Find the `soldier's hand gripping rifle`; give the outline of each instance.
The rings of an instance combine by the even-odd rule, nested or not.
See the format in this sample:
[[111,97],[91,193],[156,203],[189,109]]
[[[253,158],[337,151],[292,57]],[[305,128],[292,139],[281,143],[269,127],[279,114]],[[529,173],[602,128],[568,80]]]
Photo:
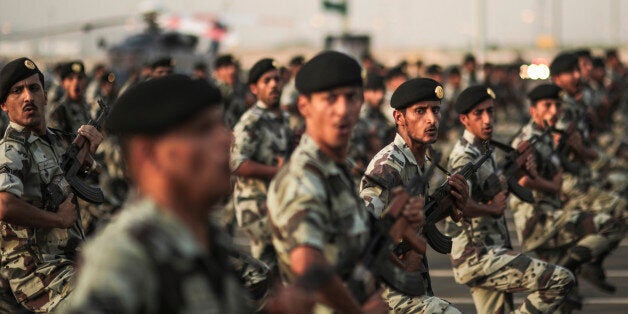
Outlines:
[[[509,191],[525,202],[533,204],[535,201],[531,190],[522,186],[518,183],[518,179],[526,172],[525,166],[528,156],[532,154],[534,150],[534,144],[545,136],[551,131],[546,121],[545,123],[545,130],[541,135],[532,137],[531,139],[521,142],[516,149],[503,143],[494,140],[490,140],[490,144],[505,152],[506,154],[502,162],[497,165],[497,170],[506,180]],[[487,182],[491,182],[490,186],[484,189],[486,195],[491,199],[502,190],[501,183],[497,180],[487,180]]]
[[560,130],[554,127],[552,129],[553,132],[561,134],[556,150],[561,163],[562,168],[566,171],[570,173],[579,173],[580,167],[579,163],[573,162],[570,158],[572,147],[568,143],[569,138],[575,133],[573,132],[578,132],[576,122],[572,121],[565,130]]
[[[451,237],[442,234],[436,227],[436,223],[448,216],[457,223],[462,218],[462,214],[459,209],[454,207],[454,200],[451,194],[451,186],[445,181],[441,186],[436,189],[428,198],[424,207],[426,219],[423,228],[423,232],[430,246],[436,251],[443,254],[450,254],[452,246]],[[485,154],[476,162],[470,162],[464,166],[458,173],[463,176],[465,180],[469,180],[476,172],[484,162],[490,158],[492,151],[487,148]]]
[[[61,163],[61,168],[63,171],[66,179],[75,194],[79,197],[91,203],[99,204],[104,202],[104,196],[102,191],[99,187],[90,185],[81,180],[78,176],[85,163],[93,162],[89,152],[89,142],[85,137],[79,134],[62,156]],[[101,109],[99,115],[95,120],[90,119],[88,125],[94,126],[98,130],[100,130],[104,121],[109,113],[110,107],[103,102],[102,99],[98,99],[98,103]]]
[[[364,282],[364,273],[367,269],[374,277],[392,287],[396,290],[408,295],[419,296],[426,293],[422,281],[422,275],[417,272],[409,272],[403,269],[403,265],[396,255],[399,251],[399,246],[403,246],[403,251],[412,250],[423,256],[426,250],[425,240],[421,237],[416,226],[412,226],[402,215],[402,211],[410,198],[422,193],[433,171],[433,167],[429,167],[423,176],[416,176],[403,188],[399,187],[393,190],[393,197],[387,210],[382,218],[375,221],[374,232],[366,248],[363,253],[360,265],[356,265],[355,269],[347,285],[359,302],[363,303],[369,297],[361,291],[366,291]],[[370,179],[377,182],[377,178],[368,176]]]

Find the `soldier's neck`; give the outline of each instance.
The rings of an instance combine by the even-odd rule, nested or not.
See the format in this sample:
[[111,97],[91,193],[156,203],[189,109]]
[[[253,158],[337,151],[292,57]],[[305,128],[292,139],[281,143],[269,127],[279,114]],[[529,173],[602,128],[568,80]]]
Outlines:
[[409,137],[409,135],[405,132],[401,132],[399,133],[404,140],[409,149],[412,153],[417,163],[420,167],[424,166],[425,157],[427,149],[429,144],[424,143],[416,141]]

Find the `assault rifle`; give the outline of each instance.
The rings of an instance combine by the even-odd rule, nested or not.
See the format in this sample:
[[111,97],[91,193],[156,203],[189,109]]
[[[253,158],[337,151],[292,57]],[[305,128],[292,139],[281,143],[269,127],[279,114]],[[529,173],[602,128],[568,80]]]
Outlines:
[[[454,200],[450,193],[451,188],[446,181],[429,196],[424,207],[426,219],[423,231],[430,246],[436,251],[443,254],[447,254],[451,252],[452,244],[451,237],[442,234],[436,227],[436,223],[449,216],[457,223],[462,217],[461,211],[453,206]],[[492,150],[487,148],[485,154],[476,162],[470,162],[463,167],[458,173],[462,175],[465,180],[469,180],[474,173],[478,170],[483,163],[491,157]]]
[[[418,272],[412,272],[402,269],[403,265],[394,254],[398,252],[398,246],[404,246],[403,252],[413,250],[421,255],[425,254],[426,248],[425,240],[420,236],[417,229],[410,226],[405,218],[400,215],[410,197],[423,193],[426,185],[433,172],[433,167],[429,167],[424,175],[414,177],[403,189],[395,190],[395,196],[392,200],[384,216],[375,222],[375,231],[364,252],[361,261],[361,265],[357,265],[347,284],[358,301],[362,303],[369,297],[361,291],[365,291],[364,286],[365,268],[377,278],[396,290],[408,295],[417,296],[425,294],[422,273]],[[372,180],[378,182],[377,178],[366,175]],[[401,245],[398,239],[402,239]]]
[[[533,152],[533,145],[549,133],[551,129],[545,122],[546,129],[541,135],[532,137],[531,139],[521,142],[516,149],[506,144],[494,140],[490,140],[490,144],[507,153],[504,160],[497,165],[497,168],[506,179],[508,190],[520,199],[525,202],[533,204],[535,201],[531,190],[519,185],[518,180],[522,170],[524,170],[527,157]],[[485,188],[485,194],[491,198],[502,190],[501,184],[498,179],[496,182],[492,182],[489,187]]]
[[[61,158],[61,168],[64,172],[65,178],[71,187],[73,192],[79,197],[89,202],[97,204],[103,203],[105,199],[102,191],[99,187],[90,185],[81,180],[78,176],[85,162],[89,162],[89,144],[86,138],[79,133]],[[98,130],[102,129],[102,125],[109,113],[110,107],[104,103],[102,99],[98,99],[98,104],[101,110],[96,120],[90,119],[88,125],[94,126]]]

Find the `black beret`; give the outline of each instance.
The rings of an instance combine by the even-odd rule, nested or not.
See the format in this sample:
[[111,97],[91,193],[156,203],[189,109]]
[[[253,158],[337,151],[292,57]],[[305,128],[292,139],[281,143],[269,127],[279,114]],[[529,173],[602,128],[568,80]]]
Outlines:
[[43,89],[44,85],[44,76],[37,66],[28,58],[23,57],[14,60],[5,65],[0,72],[0,103],[4,103],[12,86],[18,82],[27,78],[37,73]]
[[151,69],[153,69],[153,70],[159,67],[174,67],[174,62],[172,58],[170,57],[161,57],[159,58],[154,60],[151,64]]
[[225,66],[234,65],[236,64],[235,58],[230,54],[225,54],[227,55],[222,55],[217,57],[214,61],[214,69],[217,69]]
[[277,66],[276,62],[272,59],[268,58],[264,58],[255,63],[249,72],[248,84],[252,84],[256,83],[262,75],[269,71],[273,70],[277,70]]
[[600,57],[596,57],[592,58],[592,64],[593,68],[605,68],[605,66],[604,59]]
[[142,82],[132,87],[124,93],[116,100],[106,123],[107,130],[115,134],[124,135],[142,134],[147,135],[160,135],[177,126],[181,125],[197,115],[201,111],[207,108],[214,107],[218,108],[221,97],[219,90],[203,80],[193,80],[187,76],[175,74]]
[[113,83],[115,82],[117,78],[114,72],[113,72],[108,71],[104,73],[100,79],[101,82],[105,83]]
[[434,64],[428,66],[425,72],[427,74],[432,75],[436,74],[440,74],[444,71],[442,71],[442,67],[438,65]]
[[585,57],[590,58],[592,57],[591,52],[589,49],[582,49],[574,51],[574,54],[579,57]]
[[371,73],[367,75],[367,76],[364,88],[367,90],[383,90],[385,89],[384,80],[383,76],[380,75],[376,73]]
[[62,65],[60,69],[60,73],[59,73],[61,80],[63,80],[73,74],[79,74],[83,76],[85,75],[85,69],[84,65],[81,61],[77,60],[69,62],[68,62]]
[[545,99],[553,99],[560,100],[562,93],[562,89],[556,85],[552,84],[543,84],[536,87],[528,93],[528,99],[532,102],[533,106],[538,100]]
[[400,85],[394,92],[391,98],[391,107],[398,109],[403,109],[413,104],[424,101],[439,101],[443,98],[444,94],[442,85],[433,79],[427,78],[416,78],[407,81]]
[[465,114],[472,110],[476,106],[482,102],[488,99],[495,99],[495,95],[492,89],[484,85],[475,85],[467,88],[460,93],[455,104],[455,109],[458,114]]
[[323,91],[345,86],[362,86],[363,82],[361,74],[361,68],[357,61],[348,55],[334,51],[326,51],[319,54],[304,64],[300,71],[296,74],[295,84],[298,91],[302,94],[309,94],[315,92]]
[[401,67],[393,67],[386,72],[385,79],[387,81],[397,77],[402,77],[407,78],[407,74],[405,73]]
[[299,55],[296,56],[295,56],[289,61],[289,65],[292,66],[300,66],[304,64],[305,60],[305,59],[303,56]]
[[557,75],[565,72],[569,72],[573,71],[578,68],[578,58],[575,54],[566,52],[567,53],[562,53],[557,56],[553,60],[550,65],[550,75]]

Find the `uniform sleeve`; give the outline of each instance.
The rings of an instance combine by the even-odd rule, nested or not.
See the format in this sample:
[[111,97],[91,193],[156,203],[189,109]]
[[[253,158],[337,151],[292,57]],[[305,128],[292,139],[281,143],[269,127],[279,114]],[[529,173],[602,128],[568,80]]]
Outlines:
[[250,119],[251,115],[245,115],[237,125],[234,130],[234,141],[231,150],[231,170],[233,171],[237,170],[244,161],[251,159],[257,150],[260,142],[260,133],[256,128],[257,123],[254,122],[257,120]]
[[[463,167],[470,162],[473,162],[475,158],[470,154],[466,152],[462,147],[462,149],[457,145],[453,150],[449,158],[448,167],[449,170],[452,174],[458,172]],[[473,184],[475,176],[470,179],[466,180],[469,188],[470,196],[473,189]]]
[[157,283],[153,268],[146,266],[152,264],[150,260],[135,241],[111,241],[109,237],[100,237],[97,242],[90,243],[84,248],[83,258],[75,284],[74,289],[66,302],[61,303],[57,313],[137,313],[143,311],[151,312],[150,307],[153,306],[152,311],[157,311],[155,307],[159,304],[158,300],[153,300],[158,294]]
[[0,146],[0,150],[4,152],[4,154],[0,156],[0,191],[5,192],[10,192],[18,197],[22,197],[24,189],[23,180],[27,173],[30,167],[30,163],[26,149],[24,146],[17,143],[9,142],[5,142]]
[[280,254],[288,254],[295,248],[299,246],[309,246],[323,251],[327,226],[330,221],[329,211],[325,193],[326,188],[320,177],[304,171],[301,176],[280,175],[271,185],[268,197],[268,205],[271,218],[274,243]]
[[381,217],[385,209],[388,205],[390,201],[390,192],[393,188],[402,184],[402,180],[400,175],[400,171],[384,160],[384,162],[375,164],[368,167],[361,181],[360,188],[360,196],[363,200],[366,207],[375,217]]

